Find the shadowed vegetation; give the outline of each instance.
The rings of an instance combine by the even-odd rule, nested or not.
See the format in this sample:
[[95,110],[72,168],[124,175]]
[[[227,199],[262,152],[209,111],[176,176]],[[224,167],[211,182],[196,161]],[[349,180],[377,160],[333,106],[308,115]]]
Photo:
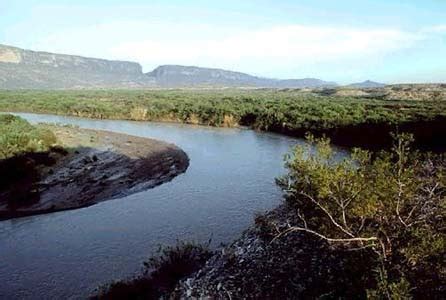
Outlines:
[[116,282],[100,289],[99,294],[90,299],[158,299],[164,295],[168,295],[175,287],[179,280],[196,271],[203,266],[207,259],[209,259],[212,253],[207,246],[203,246],[193,243],[180,242],[176,245],[159,249],[158,255],[152,257],[146,262],[144,262],[144,274],[136,278],[126,281]]
[[0,116],[0,200],[7,200],[9,207],[13,209],[19,206],[31,204],[39,199],[39,194],[35,184],[41,179],[41,173],[40,169],[44,166],[48,166],[56,163],[56,155],[60,154],[65,155],[65,150],[55,145],[57,141],[55,135],[49,130],[33,126],[23,119],[12,115],[5,114]]

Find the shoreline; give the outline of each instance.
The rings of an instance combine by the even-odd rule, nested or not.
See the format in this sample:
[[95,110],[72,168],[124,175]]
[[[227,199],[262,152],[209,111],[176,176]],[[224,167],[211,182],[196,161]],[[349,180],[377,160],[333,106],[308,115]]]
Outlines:
[[257,128],[250,125],[244,125],[237,123],[230,125],[212,125],[188,121],[179,121],[176,119],[168,119],[164,118],[154,119],[122,118],[97,118],[89,116],[82,116],[75,114],[59,113],[50,111],[12,110],[4,111],[0,110],[0,113],[49,115],[97,120],[108,120],[138,122],[148,122],[164,124],[176,124],[196,126],[211,128],[230,128],[244,130],[252,130],[260,132],[277,134],[300,139],[303,139],[310,133],[316,136],[325,136],[331,139],[332,144],[342,148],[360,148],[373,151],[386,150],[391,148],[393,139],[390,133],[399,132],[406,132],[414,135],[415,139],[413,146],[421,151],[442,152],[446,151],[446,142],[440,138],[446,134],[446,116],[437,116],[431,119],[406,121],[399,123],[388,123],[384,122],[351,124],[330,128],[301,128],[295,129],[276,127],[272,126],[268,128]]
[[271,131],[261,130],[255,129],[248,126],[239,124],[231,126],[215,126],[206,124],[190,122],[184,122],[172,120],[162,119],[144,120],[128,118],[100,118],[85,116],[81,116],[74,114],[67,114],[52,112],[50,111],[46,112],[34,111],[14,110],[10,110],[6,111],[0,110],[0,114],[14,114],[12,115],[21,114],[48,115],[51,115],[61,117],[77,118],[82,119],[97,121],[119,121],[136,122],[138,123],[145,122],[162,124],[185,125],[190,126],[194,126],[206,128],[219,129],[230,129],[251,130],[262,131],[260,132],[279,134],[299,138],[299,137],[294,136],[283,133]]
[[[104,131],[85,129],[67,126],[39,125],[52,130],[58,139],[68,151],[65,155],[58,155],[55,163],[51,165],[39,166],[41,176],[40,180],[33,185],[33,189],[38,190],[38,199],[27,204],[14,207],[8,205],[8,192],[0,194],[4,199],[0,200],[0,220],[81,208],[90,206],[100,202],[118,198],[149,189],[171,180],[178,175],[185,172],[189,164],[189,159],[186,153],[175,145],[157,140]],[[43,153],[49,158],[54,159],[54,153]]]
[[346,268],[352,252],[335,251],[329,244],[324,241],[302,233],[294,233],[282,236],[279,240],[274,240],[278,229],[284,230],[290,220],[297,221],[299,216],[284,203],[283,203],[257,216],[252,224],[236,239],[229,244],[217,250],[213,254],[199,270],[190,274],[179,281],[173,290],[168,293],[167,298],[172,299],[307,299],[315,299],[323,295],[330,296],[335,299],[347,295],[351,298],[355,298],[364,291],[354,289],[352,278],[347,274],[358,272],[353,268]]

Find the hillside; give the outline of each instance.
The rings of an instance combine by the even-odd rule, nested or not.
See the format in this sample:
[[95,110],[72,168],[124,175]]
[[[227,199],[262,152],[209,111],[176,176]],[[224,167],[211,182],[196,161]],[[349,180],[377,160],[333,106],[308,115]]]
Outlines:
[[318,79],[310,78],[281,80],[268,78],[258,77],[243,73],[213,68],[202,68],[193,66],[163,65],[146,74],[155,80],[159,86],[164,87],[216,87],[220,86],[241,87],[254,87],[277,88],[302,88],[325,87],[336,86],[335,82],[328,82]]
[[368,80],[365,80],[367,81],[356,83],[355,83],[348,85],[348,87],[353,88],[381,88],[386,86],[386,84],[381,83]]
[[282,80],[258,77],[243,73],[217,69],[203,68],[191,66],[165,65],[157,67],[151,72],[143,74],[141,65],[135,62],[117,61],[69,55],[27,50],[0,44],[0,89],[79,89],[86,88],[90,89],[99,88],[152,88],[156,87],[164,88],[199,87],[248,87],[271,88],[304,88],[327,87],[337,85],[333,83],[311,78]]
[[150,80],[142,72],[142,68],[138,63],[119,61],[114,61],[76,56],[33,51],[2,45],[0,45],[0,88],[7,89],[49,89],[54,88],[58,89],[71,88],[123,87],[126,88],[147,86],[151,84]]

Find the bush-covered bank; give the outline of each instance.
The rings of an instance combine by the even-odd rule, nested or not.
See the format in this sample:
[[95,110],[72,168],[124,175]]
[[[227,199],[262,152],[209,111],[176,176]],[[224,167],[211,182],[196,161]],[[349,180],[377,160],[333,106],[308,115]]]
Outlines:
[[[270,212],[255,217],[255,226],[250,228],[235,242],[215,253],[204,266],[192,275],[174,277],[181,280],[169,296],[172,299],[301,299],[327,298],[332,299],[423,299],[427,298],[442,299],[446,289],[446,163],[445,156],[419,153],[410,150],[411,135],[399,135],[390,152],[371,153],[361,150],[354,150],[352,156],[340,162],[335,160],[328,140],[309,137],[309,143],[315,150],[310,151],[304,146],[297,147],[286,158],[287,174],[276,181],[285,193],[285,203]],[[121,298],[150,298],[146,292],[153,289],[153,282],[143,277],[132,281],[117,284],[107,291],[114,291]],[[181,266],[181,262],[176,260],[175,265]]]
[[417,145],[428,149],[437,148],[446,148],[446,105],[446,101],[440,98],[431,100],[387,100],[376,98],[364,98],[348,96],[333,96],[297,90],[153,90],[139,91],[109,90],[107,91],[0,91],[0,110],[47,113],[104,119],[119,119],[175,122],[232,127],[243,125],[255,129],[279,132],[302,137],[309,131],[331,137],[334,143],[349,146],[359,146],[369,148],[383,148],[391,145],[390,131],[408,131],[415,136]]
[[410,151],[412,136],[404,134],[395,137],[395,143],[391,152],[382,152],[373,157],[369,152],[355,149],[350,158],[340,163],[334,161],[333,152],[327,140],[310,140],[310,144],[314,144],[316,151],[308,155],[310,149],[296,148],[286,161],[287,175],[277,180],[285,193],[288,206],[297,211],[301,220],[289,226],[278,235],[303,232],[344,248],[348,250],[355,249],[362,251],[375,258],[373,264],[365,267],[377,271],[376,284],[368,289],[367,294],[380,297],[400,298],[409,295],[437,298],[446,291],[446,161],[444,157]]
[[294,212],[284,205],[256,218],[256,224],[250,228],[238,239],[230,245],[219,251],[209,260],[204,267],[194,274],[181,281],[172,295],[171,299],[316,299],[320,298],[337,299],[365,299],[365,292],[363,286],[363,263],[370,264],[368,257],[359,252],[348,252],[331,250],[326,243],[310,236],[305,236],[300,234],[283,236],[280,240],[273,243],[270,242],[278,233],[274,227],[286,226],[287,222],[299,219]]
[[203,246],[195,243],[178,242],[176,246],[171,246],[159,249],[158,255],[152,256],[148,261],[144,262],[144,269],[143,274],[135,278],[124,281],[115,282],[98,289],[97,294],[91,297],[91,299],[98,299],[117,300],[126,299],[130,300],[143,299],[159,299],[170,294],[181,279],[195,272],[202,267],[212,254],[207,245]]
[[424,151],[443,152],[446,150],[446,117],[438,116],[428,120],[405,121],[397,124],[385,123],[363,123],[348,125],[343,125],[334,128],[314,129],[310,130],[303,128],[292,130],[285,128],[269,128],[270,131],[298,137],[304,137],[310,132],[314,135],[320,137],[329,137],[333,144],[340,146],[351,147],[357,147],[374,151],[391,148],[393,142],[392,133],[397,132],[410,134],[415,137],[414,143],[411,145],[416,149]]
[[352,158],[337,163],[333,158],[333,152],[327,140],[309,140],[317,149],[312,151],[298,146],[286,159],[287,174],[277,180],[285,194],[285,204],[267,214],[257,217],[255,226],[247,231],[244,236],[209,260],[204,268],[180,284],[176,291],[175,297],[187,296],[219,298],[271,298],[276,299],[317,298],[426,299],[443,299],[446,290],[446,159],[441,156],[412,152],[409,147],[410,135],[401,135],[391,152],[383,152],[372,156],[369,152],[358,150],[353,151]]
[[56,163],[57,158],[66,154],[65,150],[55,145],[57,141],[55,135],[49,129],[33,126],[23,119],[16,116],[5,114],[0,114],[0,202],[7,201],[7,205],[12,209],[25,205],[29,205],[39,200],[39,194],[36,188],[36,184],[41,178],[41,169]]
[[36,127],[31,125],[25,120],[19,117],[8,114],[0,114],[0,160],[27,153],[34,152],[44,152],[49,150],[52,146],[56,144],[56,137],[50,130]]
[[57,137],[59,142],[64,148],[51,147],[47,152],[29,152],[0,161],[0,175],[2,179],[0,186],[0,220],[30,215],[40,214],[88,206],[100,202],[145,190],[166,182],[185,171],[190,163],[186,153],[174,145],[155,140],[110,132],[84,129],[68,126],[39,125],[38,127],[53,132]]
[[3,207],[5,201],[9,211],[15,211],[17,208],[30,206],[40,200],[40,195],[38,186],[38,182],[42,179],[43,169],[48,168],[56,164],[59,159],[68,153],[62,148],[55,147],[43,152],[29,152],[5,159],[0,160],[0,220],[9,215],[15,215],[8,213],[4,214]]

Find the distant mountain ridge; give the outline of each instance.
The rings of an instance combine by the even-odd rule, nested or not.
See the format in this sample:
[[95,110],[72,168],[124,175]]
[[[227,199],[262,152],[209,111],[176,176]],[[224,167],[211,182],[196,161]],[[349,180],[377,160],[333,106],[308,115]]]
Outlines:
[[154,78],[159,86],[168,87],[208,86],[235,86],[281,88],[327,87],[336,86],[336,82],[329,82],[318,79],[311,78],[297,79],[291,79],[283,80],[259,77],[243,73],[220,69],[191,66],[169,65],[163,65],[146,74]]
[[268,88],[312,88],[337,86],[336,82],[330,82],[312,78],[282,80],[253,76],[248,74],[220,69],[195,67],[196,66],[162,65],[147,73],[143,73],[141,65],[133,62],[108,60],[71,55],[26,50],[19,48],[0,44],[0,89],[65,89],[88,88],[151,88],[212,87],[245,87]]
[[9,46],[0,45],[0,88],[17,89],[22,89],[26,88],[33,89],[49,89],[54,88],[58,89],[71,88],[119,87],[133,87],[146,86],[149,82],[142,72],[142,67],[137,63],[122,61],[116,61],[61,54],[57,54],[27,50]]
[[366,80],[366,81],[358,83],[354,83],[347,86],[349,87],[354,88],[381,88],[386,86],[386,84],[381,83],[368,80]]

